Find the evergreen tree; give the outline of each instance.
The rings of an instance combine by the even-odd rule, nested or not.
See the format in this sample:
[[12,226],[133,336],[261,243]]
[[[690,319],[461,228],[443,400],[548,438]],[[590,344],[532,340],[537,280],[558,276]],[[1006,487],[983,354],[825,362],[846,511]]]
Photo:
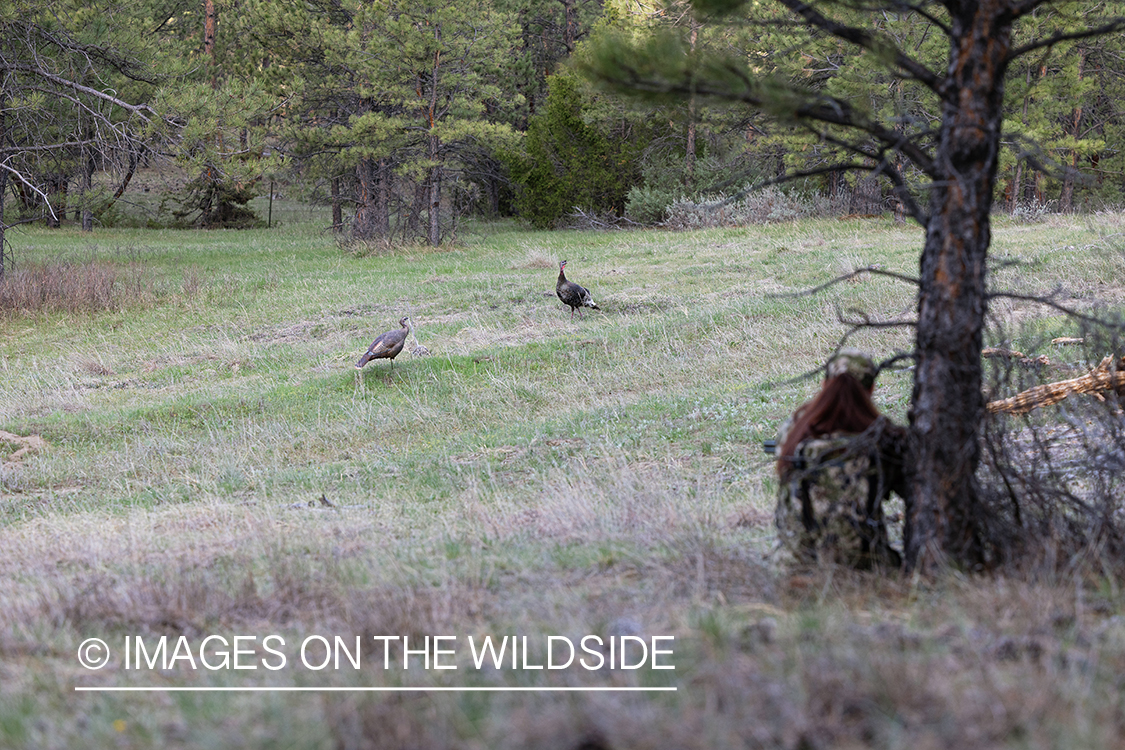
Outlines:
[[268,148],[268,121],[278,101],[251,76],[244,75],[258,60],[247,60],[250,50],[238,35],[243,8],[238,0],[158,0],[151,7],[151,23],[160,42],[163,64],[175,77],[176,85],[166,87],[157,105],[184,126],[177,147],[170,153],[189,177],[182,193],[174,198],[179,205],[172,215],[202,227],[249,227],[261,221],[246,205],[259,192],[262,175],[278,169],[278,156]]
[[558,74],[549,79],[550,94],[543,110],[530,120],[526,140],[526,161],[515,169],[514,177],[520,185],[516,205],[520,215],[539,228],[552,228],[576,207],[598,213],[623,213],[626,195],[631,185],[637,181],[638,139],[625,137],[625,132],[615,138],[592,123],[586,122],[579,82],[572,75]]
[[247,28],[269,56],[270,67],[262,73],[278,93],[289,95],[287,145],[310,172],[351,184],[356,211],[351,231],[355,239],[389,239],[394,235],[438,245],[453,227],[452,188],[463,188],[466,172],[486,153],[515,145],[517,135],[498,113],[517,96],[505,88],[507,64],[517,43],[512,16],[497,10],[490,0],[465,0],[460,3],[346,0],[338,3],[248,2]]

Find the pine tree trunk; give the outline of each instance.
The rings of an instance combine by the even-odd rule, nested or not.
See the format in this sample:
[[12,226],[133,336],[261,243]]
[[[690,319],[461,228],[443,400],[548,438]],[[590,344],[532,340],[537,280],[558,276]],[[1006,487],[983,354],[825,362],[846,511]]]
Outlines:
[[81,230],[84,232],[92,232],[93,228],[93,215],[90,205],[93,194],[93,177],[96,167],[95,160],[93,154],[87,151],[85,156],[87,156],[83,184],[83,204],[81,220]]
[[[3,282],[9,259],[6,254],[6,244],[5,199],[8,174],[7,170],[0,170],[0,283]],[[6,161],[8,153],[3,144],[7,143],[6,116],[8,99],[0,89],[0,160]]]
[[917,356],[910,421],[916,468],[910,484],[913,496],[906,520],[906,554],[908,567],[925,570],[947,560],[974,568],[986,560],[980,533],[981,511],[975,474],[980,459],[979,430],[983,416],[981,348],[986,307],[986,260],[990,237],[990,213],[1000,145],[1003,80],[1011,35],[1010,0],[982,0],[964,3],[953,15],[949,75],[959,96],[944,101],[935,186],[922,258],[916,350]]
[[[67,190],[69,181],[66,175],[58,173],[50,173],[46,178],[48,198],[44,205],[47,212],[47,226],[53,228],[60,228],[67,209]],[[50,204],[53,199],[57,205],[57,210],[52,212]]]
[[[690,194],[694,187],[696,153],[696,103],[694,93],[688,99],[688,119],[686,139],[686,149],[684,167],[684,186]],[[693,16],[690,22],[691,26],[689,34],[690,48],[694,54],[697,42],[700,24]]]
[[334,176],[331,181],[332,224],[333,232],[341,232],[343,225],[342,200],[340,190],[340,179]]
[[[1018,207],[1021,199],[1021,182],[1024,159],[1017,157],[1013,180],[1009,197],[1009,203],[1008,207],[1009,213],[1014,213]],[[1022,107],[1022,124],[1026,128],[1028,124],[1028,110],[1030,99],[1030,94],[1024,96]],[[1026,74],[1026,85],[1029,92],[1031,90],[1032,80],[1031,68],[1029,67]]]
[[577,38],[577,17],[576,0],[558,0],[563,7],[564,11],[563,34],[563,43],[566,49],[568,57],[573,54]]
[[1008,208],[1010,213],[1014,213],[1018,207],[1020,195],[1023,163],[1022,159],[1015,164],[1014,175],[1010,189],[1009,204]]
[[[1063,182],[1059,202],[1059,211],[1063,213],[1070,213],[1073,209],[1075,178],[1077,173],[1078,153],[1077,149],[1070,149],[1070,155],[1069,164],[1063,175]],[[1081,127],[1083,112],[1083,108],[1080,103],[1073,111],[1071,119],[1070,135],[1077,141],[1081,136]],[[1079,57],[1077,68],[1077,81],[1082,81],[1087,50],[1080,47],[1078,51]]]
[[212,67],[212,74],[211,85],[213,89],[218,89],[217,68],[215,62],[215,44],[217,33],[217,11],[214,0],[204,0],[204,53]]
[[435,166],[430,170],[429,177],[429,221],[427,241],[432,246],[440,245],[441,239],[440,210],[441,206],[441,186],[442,170],[440,166]]
[[366,240],[375,239],[378,235],[375,164],[374,159],[365,158],[360,160],[356,167],[357,185],[357,206],[355,218],[352,227],[352,235],[354,239]]
[[376,213],[375,220],[380,237],[390,239],[390,221],[391,171],[387,159],[378,159],[376,166]]
[[[10,260],[6,253],[6,224],[3,218],[5,205],[5,197],[8,175],[7,171],[0,171],[0,283],[2,283]],[[0,137],[4,134],[3,110],[0,107]]]
[[429,195],[428,182],[424,181],[417,181],[414,186],[414,193],[406,224],[405,230],[410,239],[416,239],[420,232],[421,218],[422,211],[427,201]]

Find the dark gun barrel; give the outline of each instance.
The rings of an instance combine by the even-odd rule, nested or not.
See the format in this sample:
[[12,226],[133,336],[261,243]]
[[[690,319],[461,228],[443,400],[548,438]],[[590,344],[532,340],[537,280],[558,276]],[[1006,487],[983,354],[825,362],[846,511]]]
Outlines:
[[777,445],[776,440],[767,440],[762,442],[762,446],[764,453],[772,455],[776,455]]

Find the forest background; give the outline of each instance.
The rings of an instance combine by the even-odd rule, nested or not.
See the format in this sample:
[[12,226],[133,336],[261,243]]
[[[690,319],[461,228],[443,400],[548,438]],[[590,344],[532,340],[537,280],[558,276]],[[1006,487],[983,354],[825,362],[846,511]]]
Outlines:
[[[243,227],[270,221],[246,207],[252,197],[283,192],[289,197],[333,206],[333,226],[355,241],[441,243],[455,239],[459,217],[518,217],[539,228],[602,223],[684,226],[808,215],[903,213],[903,206],[876,174],[839,169],[841,150],[821,134],[750,108],[689,97],[654,104],[610,96],[573,71],[592,56],[583,40],[612,32],[638,38],[662,31],[681,39],[680,55],[726,54],[752,62],[751,70],[856,103],[907,131],[934,122],[935,113],[917,83],[889,72],[880,56],[784,21],[780,11],[753,5],[734,16],[693,14],[686,3],[652,4],[589,0],[425,2],[135,1],[112,3],[5,3],[0,157],[9,168],[0,178],[14,220],[79,221],[87,228],[141,222],[155,226]],[[1122,35],[1062,40],[1015,60],[1005,79],[1004,138],[996,188],[997,207],[1008,212],[1074,211],[1116,205],[1124,198]],[[947,50],[934,25],[918,14],[884,11],[871,31],[884,35],[925,65],[939,69]],[[1101,4],[1061,3],[1042,7],[1018,32],[1030,39],[1078,29],[1087,18],[1113,13]],[[182,173],[140,217],[119,205],[138,169],[173,162]],[[762,217],[738,210],[729,198],[792,172],[811,176],[791,183]],[[727,199],[726,211],[699,211],[696,205]]]

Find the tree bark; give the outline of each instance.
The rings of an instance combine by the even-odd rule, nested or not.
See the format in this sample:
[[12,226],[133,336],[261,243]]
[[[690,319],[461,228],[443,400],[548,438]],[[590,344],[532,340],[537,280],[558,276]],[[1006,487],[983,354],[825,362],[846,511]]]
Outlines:
[[[427,240],[431,246],[438,246],[441,240],[440,221],[442,167],[440,161],[440,138],[434,131],[438,120],[438,94],[441,77],[441,48],[435,52],[430,84],[431,90],[428,116],[430,128],[430,134],[427,140],[427,156],[433,166],[428,170],[428,213],[429,221]],[[439,25],[435,30],[435,38],[441,44],[441,29]]]
[[[1010,193],[1008,197],[1008,209],[1009,213],[1015,213],[1020,201],[1021,182],[1024,159],[1018,156],[1014,170],[1014,175],[1010,189]],[[1030,98],[1030,93],[1026,93],[1023,99],[1022,106],[1022,124],[1026,128],[1028,124],[1028,110]],[[1029,67],[1026,74],[1026,83],[1027,91],[1030,92],[1032,79],[1031,68]]]
[[427,201],[429,195],[428,182],[423,180],[417,180],[414,185],[414,192],[405,227],[405,233],[412,241],[418,236],[420,227],[422,211]]
[[[8,174],[7,170],[0,170],[0,282],[3,281],[9,260],[6,253],[6,241],[5,202]],[[6,114],[7,110],[7,99],[6,92],[0,87],[0,160],[7,161],[8,151],[3,144],[7,143],[8,139]],[[5,71],[0,68],[0,80]]]
[[[93,197],[93,176],[96,169],[96,164],[93,152],[84,146],[82,150],[85,160],[85,166],[83,178],[83,193],[81,219],[81,231],[86,232],[93,232],[93,213],[90,205]],[[87,136],[92,138],[92,133]]]
[[[441,230],[440,217],[442,169],[440,165],[435,165],[429,171],[428,183],[429,189],[429,220],[427,240],[431,246],[438,246],[441,241]],[[436,158],[436,144],[437,140],[436,136],[431,139],[432,143],[431,147],[435,152]]]
[[563,30],[563,43],[566,49],[568,57],[573,54],[577,38],[577,0],[558,0],[563,7],[564,11]]
[[382,158],[377,161],[375,167],[375,219],[377,232],[381,238],[390,238],[390,221],[391,171],[388,159]]
[[390,234],[389,217],[389,167],[386,159],[363,158],[356,167],[357,183],[357,209],[352,228],[352,236],[356,239],[388,239]]
[[[5,273],[10,260],[6,252],[6,232],[7,226],[2,217],[5,206],[5,195],[7,187],[8,173],[5,171],[0,171],[0,283],[4,280]],[[4,109],[0,108],[0,137],[4,136],[3,110]]]
[[356,166],[357,188],[357,204],[356,213],[352,227],[352,238],[357,239],[374,239],[377,232],[377,223],[375,176],[375,164],[372,158],[362,158]]
[[[46,175],[47,213],[46,223],[49,228],[59,228],[67,210],[67,206],[69,177],[62,173],[51,173]],[[53,200],[57,201],[58,209],[52,213],[49,204]]]
[[[1077,172],[1078,154],[1078,149],[1071,149],[1069,162],[1063,176],[1063,182],[1059,202],[1059,211],[1063,213],[1070,213],[1073,209],[1075,178]],[[1080,104],[1074,108],[1071,119],[1070,135],[1077,141],[1081,136],[1081,126],[1084,107]],[[1080,83],[1083,79],[1084,68],[1087,52],[1086,48],[1078,48],[1077,78]]]
[[342,200],[340,190],[340,177],[333,177],[330,184],[332,209],[332,228],[334,232],[338,232],[342,231],[343,223]]
[[981,356],[986,299],[986,260],[990,237],[990,214],[1000,143],[1004,75],[1011,41],[1011,0],[970,0],[952,5],[949,90],[957,93],[944,99],[936,167],[940,174],[931,196],[931,213],[922,254],[914,384],[910,420],[915,469],[911,482],[913,499],[906,518],[906,555],[908,568],[927,570],[948,560],[975,568],[986,561],[979,531],[982,510],[975,476],[980,456],[978,434],[984,411]]
[[214,90],[218,88],[217,72],[215,62],[215,43],[217,35],[217,10],[213,0],[204,0],[204,53],[212,67],[212,74],[211,85]]
[[[696,102],[694,93],[688,97],[688,119],[686,139],[686,148],[683,179],[685,187],[690,193],[694,186],[696,152]],[[694,54],[696,47],[700,25],[693,15],[690,21],[689,41],[691,50]]]

